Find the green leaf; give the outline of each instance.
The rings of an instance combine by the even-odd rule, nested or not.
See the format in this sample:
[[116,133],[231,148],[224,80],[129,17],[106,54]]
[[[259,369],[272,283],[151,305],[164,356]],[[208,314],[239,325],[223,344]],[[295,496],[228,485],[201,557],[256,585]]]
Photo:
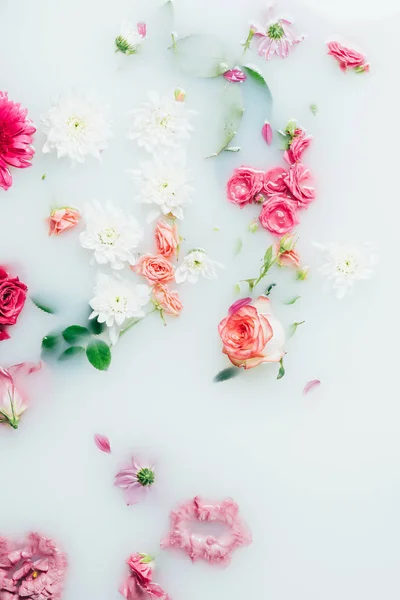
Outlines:
[[263,260],[264,264],[264,268],[265,267],[269,268],[272,262],[273,254],[273,246],[271,245],[267,250],[265,253]]
[[223,125],[218,135],[221,140],[218,150],[206,158],[212,158],[218,156],[219,154],[227,149],[237,133],[240,127],[244,111],[244,106],[242,93],[238,84],[229,84],[221,96],[221,100],[224,105]]
[[241,291],[240,283],[236,283],[238,284],[235,284],[234,289],[234,293],[237,295],[239,295]]
[[59,334],[51,334],[44,336],[42,340],[42,349],[49,350],[51,350],[57,347],[61,340],[61,338]]
[[31,296],[30,298],[34,305],[39,309],[46,313],[51,314],[55,314],[56,310],[53,308],[48,306],[35,296]]
[[230,68],[226,50],[219,39],[211,35],[197,34],[193,34],[182,38],[177,41],[174,35],[172,48],[180,67],[185,72],[198,77],[207,78],[211,78],[218,77]]
[[266,290],[265,295],[268,296],[269,296],[272,290],[276,285],[277,284],[273,283],[269,285]]
[[86,351],[86,355],[89,361],[95,368],[99,370],[106,371],[111,363],[111,353],[110,348],[104,341],[100,340],[92,340],[87,347]]
[[263,91],[265,95],[270,109],[272,105],[272,95],[270,91],[269,87],[263,75],[259,69],[254,65],[247,64],[242,66],[244,70],[249,79],[258,85]]
[[60,356],[58,360],[60,361],[64,361],[75,357],[84,353],[85,349],[81,346],[71,346],[71,347],[64,351]]
[[92,334],[97,335],[101,334],[106,328],[106,324],[104,323],[99,323],[97,319],[90,319],[88,322],[88,329]]
[[239,375],[240,373],[240,369],[236,367],[230,367],[225,369],[224,369],[217,374],[213,379],[214,382],[222,382],[235,377]]
[[70,344],[74,344],[78,341],[80,341],[84,339],[90,335],[89,331],[87,328],[77,325],[73,325],[68,327],[63,331],[62,330],[62,335],[66,342]]
[[283,357],[280,361],[280,366],[277,377],[278,380],[282,378],[285,374],[285,369],[283,365]]
[[284,303],[284,304],[288,305],[292,305],[295,304],[296,301],[302,297],[300,296],[295,296],[294,298]]
[[241,251],[243,247],[243,242],[241,238],[239,238],[236,243],[235,247],[235,251],[234,253],[236,257]]
[[295,322],[289,327],[291,328],[290,337],[291,337],[296,333],[298,326],[305,323],[305,321],[301,321],[303,322]]
[[41,178],[43,182],[46,178],[47,174],[48,173],[44,173]]

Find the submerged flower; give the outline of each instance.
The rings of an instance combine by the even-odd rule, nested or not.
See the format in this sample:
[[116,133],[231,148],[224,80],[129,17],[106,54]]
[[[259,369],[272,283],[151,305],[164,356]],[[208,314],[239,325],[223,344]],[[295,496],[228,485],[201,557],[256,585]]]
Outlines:
[[338,42],[327,42],[328,50],[329,50],[328,54],[333,56],[338,62],[341,70],[345,72],[349,68],[354,69],[357,73],[368,72],[369,70],[369,63],[366,62],[366,57],[362,54],[349,48],[345,47]]
[[378,261],[378,256],[370,244],[364,244],[360,246],[350,245],[340,246],[336,244],[331,244],[326,246],[319,244],[314,245],[324,252],[326,261],[324,265],[319,268],[319,272],[326,276],[327,280],[327,287],[331,286],[335,291],[338,299],[342,299],[348,291],[351,291],[356,281],[369,279],[372,277],[374,269]]
[[147,31],[146,23],[137,23],[136,27],[131,22],[123,21],[121,27],[121,33],[115,40],[116,52],[122,52],[123,54],[130,55],[137,53],[143,41],[146,37]]
[[152,153],[179,147],[190,138],[193,127],[190,120],[194,112],[187,109],[184,101],[176,100],[173,95],[162,98],[157,92],[149,92],[147,96],[149,101],[143,103],[141,107],[132,111],[132,122],[128,137],[129,138],[137,141],[139,147],[143,147],[147,152]]
[[292,27],[292,23],[289,19],[275,17],[273,7],[268,12],[268,20],[265,26],[261,26],[253,23],[252,28],[254,32],[253,37],[259,41],[258,50],[258,54],[268,60],[275,54],[282,58],[286,58],[292,46],[304,40],[305,35],[297,35]]
[[28,406],[28,401],[25,389],[27,376],[41,369],[41,363],[37,364],[25,362],[5,369],[0,367],[0,423],[5,423],[17,430],[20,418],[26,410]]
[[99,323],[105,323],[109,330],[110,340],[112,344],[116,344],[118,340],[121,327],[127,320],[134,317],[139,318],[146,316],[142,308],[149,302],[150,296],[150,288],[146,285],[135,285],[128,280],[123,278],[116,274],[110,276],[99,272],[97,279],[96,286],[94,291],[95,295],[89,303],[93,311],[90,316],[90,319],[97,318]]
[[106,114],[106,109],[98,104],[88,97],[79,93],[71,93],[53,100],[52,106],[42,118],[47,139],[43,149],[44,154],[56,151],[58,158],[68,156],[71,160],[83,163],[88,155],[100,159],[101,153],[108,145],[107,141],[111,135],[110,126]]
[[21,543],[14,543],[5,538],[0,538],[0,599],[5,600],[60,600],[63,592],[64,580],[67,568],[67,556],[58,550],[52,540],[37,533],[31,533],[26,540]]
[[147,463],[138,462],[133,456],[130,463],[126,468],[119,471],[115,477],[115,485],[123,489],[125,494],[127,504],[129,505],[137,503],[143,499],[155,482],[155,473],[154,466]]
[[187,282],[191,283],[195,283],[199,280],[200,275],[208,279],[217,279],[216,266],[223,266],[209,258],[206,251],[202,249],[193,249],[185,256],[182,263],[176,270],[175,275],[175,279],[177,283]]
[[54,235],[58,235],[66,231],[75,227],[79,223],[81,216],[79,210],[69,207],[62,207],[52,211],[50,216],[48,220],[49,228],[49,236]]
[[132,251],[137,247],[143,236],[142,231],[134,218],[123,210],[109,202],[103,207],[97,200],[85,205],[84,214],[86,225],[86,230],[80,234],[80,242],[82,247],[94,251],[94,256],[92,261],[101,264],[108,264],[114,269],[118,270],[123,269],[126,263],[131,266],[135,264],[136,260]]
[[12,184],[12,179],[10,167],[23,168],[31,166],[31,161],[35,152],[32,146],[33,138],[36,129],[30,119],[27,118],[27,109],[22,108],[20,104],[12,101],[8,99],[8,93],[0,91],[0,187],[6,190],[10,188]]
[[195,190],[189,184],[187,173],[185,169],[185,162],[183,156],[176,156],[172,155],[163,157],[155,157],[154,161],[141,164],[139,169],[131,170],[132,177],[136,184],[138,189],[136,199],[142,203],[154,205],[154,209],[150,211],[148,219],[150,221],[160,216],[170,216],[182,220],[184,216],[183,210],[187,205],[191,203],[191,197]]

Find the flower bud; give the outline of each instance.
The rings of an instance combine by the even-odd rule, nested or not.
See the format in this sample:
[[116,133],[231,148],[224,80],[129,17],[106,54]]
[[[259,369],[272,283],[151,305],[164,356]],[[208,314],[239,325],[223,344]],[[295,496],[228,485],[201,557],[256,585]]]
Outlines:
[[180,102],[184,102],[185,100],[186,95],[184,90],[180,88],[176,88],[174,92],[175,101]]
[[280,253],[285,252],[292,251],[295,247],[297,242],[297,238],[292,234],[286,234],[281,238],[280,243],[280,250],[279,248]]
[[304,266],[306,267],[303,267],[297,271],[297,279],[302,281],[306,279],[308,275],[309,271],[309,267],[308,266]]
[[258,225],[257,221],[253,220],[249,225],[248,228],[251,233],[255,233],[258,229]]

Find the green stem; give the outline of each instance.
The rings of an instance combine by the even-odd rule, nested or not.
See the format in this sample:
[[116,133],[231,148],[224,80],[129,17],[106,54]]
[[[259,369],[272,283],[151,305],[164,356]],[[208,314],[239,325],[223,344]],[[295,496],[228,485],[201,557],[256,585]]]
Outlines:
[[243,45],[244,49],[243,51],[243,55],[246,53],[247,49],[251,48],[250,47],[251,42],[254,35],[254,31],[251,29],[250,29],[246,40],[244,44]]
[[171,33],[172,43],[172,45],[174,52],[177,52],[177,48],[176,41],[174,33]]
[[143,319],[144,317],[140,318],[136,318],[132,319],[130,323],[123,329],[120,331],[119,336],[120,337],[124,334],[130,329]]

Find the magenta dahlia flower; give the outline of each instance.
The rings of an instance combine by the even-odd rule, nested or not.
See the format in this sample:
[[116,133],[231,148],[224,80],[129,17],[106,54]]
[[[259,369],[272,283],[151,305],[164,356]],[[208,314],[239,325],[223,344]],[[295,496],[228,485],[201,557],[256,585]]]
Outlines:
[[32,147],[33,135],[36,130],[33,124],[27,117],[27,109],[22,108],[20,104],[12,101],[8,99],[8,93],[0,91],[0,187],[6,190],[10,188],[12,184],[12,177],[9,167],[24,168],[31,166],[31,160],[34,154],[34,148]]

